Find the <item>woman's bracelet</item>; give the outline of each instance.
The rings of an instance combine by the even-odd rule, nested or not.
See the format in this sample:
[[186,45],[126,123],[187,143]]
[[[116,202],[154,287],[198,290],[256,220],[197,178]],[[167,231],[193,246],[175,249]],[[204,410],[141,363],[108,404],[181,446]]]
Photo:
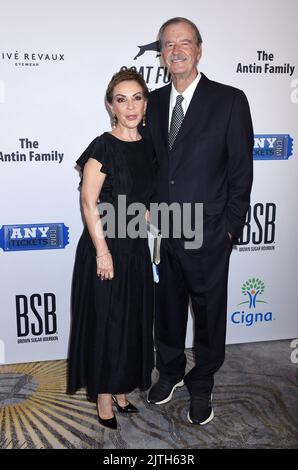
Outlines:
[[110,251],[108,251],[100,255],[96,255],[96,259],[98,259],[108,254],[110,254]]

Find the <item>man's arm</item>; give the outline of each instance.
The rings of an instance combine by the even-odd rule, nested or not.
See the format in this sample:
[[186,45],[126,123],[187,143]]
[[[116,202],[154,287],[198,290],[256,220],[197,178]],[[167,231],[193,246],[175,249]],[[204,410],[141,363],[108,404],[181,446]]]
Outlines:
[[237,90],[235,96],[230,118],[227,137],[228,157],[228,179],[229,191],[227,209],[227,231],[235,238],[239,237],[245,223],[246,215],[250,202],[250,195],[253,178],[253,147],[254,143],[252,123],[249,106],[246,96],[241,90]]

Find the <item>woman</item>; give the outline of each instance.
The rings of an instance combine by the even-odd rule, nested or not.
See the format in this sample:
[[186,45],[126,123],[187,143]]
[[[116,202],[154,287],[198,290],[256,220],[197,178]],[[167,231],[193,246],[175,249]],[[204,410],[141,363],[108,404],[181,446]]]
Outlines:
[[[120,223],[124,221],[117,216],[120,204],[119,196],[126,199],[126,206],[138,202],[144,208],[148,207],[154,180],[152,150],[148,142],[141,137],[137,127],[145,118],[148,90],[143,78],[135,71],[123,70],[113,76],[106,93],[106,101],[113,118],[113,129],[111,133],[106,132],[93,140],[77,162],[82,171],[81,201],[83,213],[86,224],[77,248],[72,287],[72,326],[69,350],[68,392],[73,393],[84,385],[90,399],[97,402],[98,419],[101,424],[111,429],[117,429],[117,420],[113,410],[113,404],[120,413],[138,412],[137,408],[127,400],[126,395],[137,387],[144,391],[150,387],[153,364],[153,345],[152,332],[153,310],[153,281],[151,261],[147,238],[133,238],[128,235],[122,239]],[[116,220],[109,229],[105,238],[97,205],[99,200],[99,208],[106,202]]]

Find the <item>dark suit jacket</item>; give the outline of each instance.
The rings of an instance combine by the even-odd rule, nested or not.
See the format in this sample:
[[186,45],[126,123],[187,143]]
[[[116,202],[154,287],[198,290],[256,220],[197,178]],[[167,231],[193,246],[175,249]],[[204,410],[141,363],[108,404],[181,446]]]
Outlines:
[[152,92],[149,97],[147,111],[147,123],[159,165],[156,201],[170,203],[203,202],[205,215],[225,214],[226,230],[238,238],[243,227],[250,201],[250,195],[253,173],[253,130],[248,102],[245,95],[241,90],[212,81],[202,74],[187,111],[172,150],[168,151],[168,132],[169,104],[171,85],[163,87]]

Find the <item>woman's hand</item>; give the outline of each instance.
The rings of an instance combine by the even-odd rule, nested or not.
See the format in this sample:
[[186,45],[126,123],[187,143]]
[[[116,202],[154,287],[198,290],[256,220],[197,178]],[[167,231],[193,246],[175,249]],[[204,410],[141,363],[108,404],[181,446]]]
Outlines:
[[97,276],[101,278],[103,280],[109,280],[113,279],[114,275],[114,272],[112,256],[108,250],[107,252],[98,256],[96,256],[97,272]]

